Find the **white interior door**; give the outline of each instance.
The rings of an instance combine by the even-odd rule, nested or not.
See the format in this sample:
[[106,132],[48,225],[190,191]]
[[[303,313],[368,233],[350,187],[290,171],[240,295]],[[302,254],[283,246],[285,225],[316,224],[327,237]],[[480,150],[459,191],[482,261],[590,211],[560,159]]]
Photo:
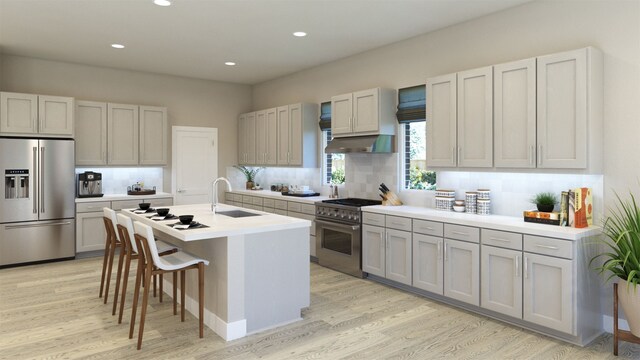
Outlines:
[[217,139],[218,133],[217,128],[192,127],[172,126],[172,191],[175,195],[175,205],[210,203],[211,182],[217,177],[218,161],[218,143]]

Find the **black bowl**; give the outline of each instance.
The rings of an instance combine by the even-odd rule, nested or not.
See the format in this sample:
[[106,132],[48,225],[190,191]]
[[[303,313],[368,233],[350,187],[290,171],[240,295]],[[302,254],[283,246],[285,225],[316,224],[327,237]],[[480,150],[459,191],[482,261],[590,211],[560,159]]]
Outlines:
[[191,223],[193,219],[194,216],[192,215],[180,215],[179,218],[180,222],[185,225],[187,225]]
[[140,203],[138,204],[140,209],[142,210],[146,210],[150,208],[151,204],[149,203]]
[[167,216],[169,213],[170,209],[168,208],[160,208],[156,209],[156,211],[159,216]]

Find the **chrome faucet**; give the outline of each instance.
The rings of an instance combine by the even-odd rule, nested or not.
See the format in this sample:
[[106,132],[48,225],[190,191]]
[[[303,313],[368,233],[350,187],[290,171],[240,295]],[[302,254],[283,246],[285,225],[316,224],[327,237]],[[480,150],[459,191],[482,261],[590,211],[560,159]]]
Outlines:
[[217,186],[218,182],[222,180],[222,181],[226,182],[228,189],[228,191],[232,191],[232,187],[230,183],[227,179],[223,177],[219,177],[212,182],[212,200],[211,209],[214,214],[216,213],[216,210],[218,202]]

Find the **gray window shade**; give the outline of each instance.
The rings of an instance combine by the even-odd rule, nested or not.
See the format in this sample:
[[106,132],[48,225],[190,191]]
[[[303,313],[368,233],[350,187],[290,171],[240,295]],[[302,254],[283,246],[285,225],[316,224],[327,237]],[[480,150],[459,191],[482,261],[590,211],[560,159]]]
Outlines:
[[321,103],[320,110],[320,117],[319,126],[321,130],[330,129],[331,129],[331,102],[323,102],[325,103]]
[[419,121],[425,121],[426,117],[426,88],[424,84],[412,87],[399,89],[398,94],[398,109],[396,116],[399,123],[407,123]]

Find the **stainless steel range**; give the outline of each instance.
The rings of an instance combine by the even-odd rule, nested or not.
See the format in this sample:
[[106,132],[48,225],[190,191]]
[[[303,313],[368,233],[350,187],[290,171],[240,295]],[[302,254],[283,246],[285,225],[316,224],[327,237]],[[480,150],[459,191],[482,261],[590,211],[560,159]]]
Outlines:
[[362,217],[361,206],[381,205],[382,201],[376,200],[352,198],[344,199],[326,200],[315,203],[316,211],[316,254],[319,264],[358,277],[363,277],[361,252],[362,246]]

